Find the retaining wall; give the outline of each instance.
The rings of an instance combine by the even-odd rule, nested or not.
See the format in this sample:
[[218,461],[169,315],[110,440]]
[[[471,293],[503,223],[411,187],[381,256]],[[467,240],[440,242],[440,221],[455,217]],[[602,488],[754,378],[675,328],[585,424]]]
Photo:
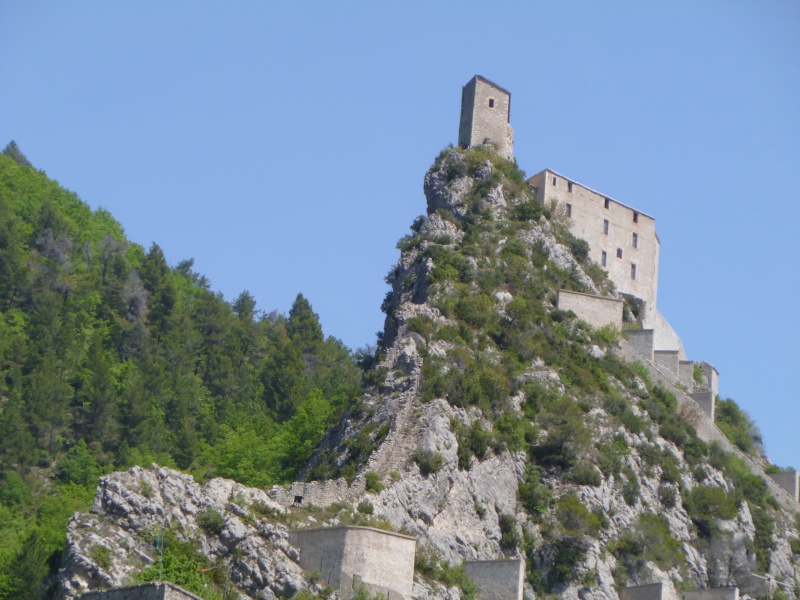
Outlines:
[[605,326],[610,326],[618,330],[622,330],[623,318],[623,310],[624,302],[620,300],[589,294],[565,290],[558,290],[557,308],[566,311],[571,310],[581,319],[593,327],[598,328]]
[[525,569],[525,562],[520,559],[506,560],[464,561],[463,568],[465,572],[478,589],[478,600],[523,600],[523,585]]
[[350,486],[344,478],[333,480],[306,482],[294,482],[288,488],[278,486],[274,487],[267,492],[268,496],[273,500],[284,506],[292,506],[296,496],[303,496],[302,505],[312,504],[319,507],[326,507],[335,502],[347,502],[359,497],[365,493],[366,487],[363,475],[358,475]]
[[713,393],[715,397],[718,395],[719,377],[718,372],[714,366],[707,362],[701,360],[698,364],[707,380],[708,386]]
[[349,600],[363,583],[371,592],[387,595],[388,600],[411,600],[413,582],[416,539],[412,537],[367,527],[348,526],[344,527],[316,528],[289,531],[289,543],[300,551],[299,563],[304,570],[321,573],[321,581],[332,586],[343,600]]

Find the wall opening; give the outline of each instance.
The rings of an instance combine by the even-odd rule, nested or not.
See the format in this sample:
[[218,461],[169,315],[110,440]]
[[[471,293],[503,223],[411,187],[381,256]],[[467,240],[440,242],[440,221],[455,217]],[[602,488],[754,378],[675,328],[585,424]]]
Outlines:
[[489,98],[488,102],[489,108],[494,108],[495,106],[495,99],[493,98]]
[[639,213],[635,211],[633,213],[633,221],[634,223],[638,223],[639,219]]
[[621,259],[623,255],[622,249],[621,248],[617,248],[616,254],[617,256],[617,258]]
[[638,248],[638,234],[634,232],[633,234],[632,232],[632,247],[634,248]]
[[555,186],[557,185],[557,179],[554,175],[552,185]]
[[635,280],[636,278],[636,265],[637,264],[633,263],[631,265],[631,279]]
[[604,200],[604,207],[605,209],[609,209],[610,207],[610,199],[606,198]]
[[566,206],[566,215],[567,217],[571,217],[572,215],[572,205],[569,203],[567,203]]
[[571,193],[572,193],[573,189],[573,182],[568,182],[568,192]]
[[607,264],[607,253],[606,251],[602,251],[601,254],[601,266],[606,266]]
[[604,219],[603,228],[603,233],[607,235],[608,235],[609,231],[609,221],[606,219]]

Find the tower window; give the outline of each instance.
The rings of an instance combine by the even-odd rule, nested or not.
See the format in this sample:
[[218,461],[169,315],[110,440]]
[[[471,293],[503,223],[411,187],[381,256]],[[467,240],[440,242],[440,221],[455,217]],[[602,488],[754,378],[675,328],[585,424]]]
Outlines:
[[488,102],[489,108],[494,108],[495,104],[495,99],[493,98],[489,98]]
[[632,246],[633,248],[637,248],[638,246],[638,234],[634,232],[632,235]]
[[617,248],[616,254],[617,256],[617,258],[621,259],[623,255],[622,249],[621,248]]
[[554,175],[553,180],[553,186],[556,186],[557,184],[557,179]]
[[601,266],[606,266],[607,264],[607,253],[606,251],[602,251],[601,256]]
[[634,223],[638,223],[639,219],[639,213],[634,211],[633,214],[633,221]]
[[610,199],[606,198],[604,200],[604,207],[605,209],[609,209],[610,207]]
[[569,203],[567,203],[566,206],[566,215],[567,217],[571,217],[572,215],[572,205]]
[[635,280],[636,278],[636,264],[632,263],[631,266],[631,279]]
[[572,193],[573,189],[573,184],[572,182],[568,182],[568,192],[571,193]]
[[606,219],[604,219],[603,226],[603,233],[607,235],[608,235],[609,231],[609,221]]

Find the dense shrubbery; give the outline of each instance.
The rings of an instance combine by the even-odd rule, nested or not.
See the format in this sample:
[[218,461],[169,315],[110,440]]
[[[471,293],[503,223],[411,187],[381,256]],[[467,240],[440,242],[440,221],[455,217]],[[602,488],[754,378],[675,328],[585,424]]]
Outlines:
[[763,441],[761,433],[756,425],[746,412],[742,409],[731,399],[720,399],[716,401],[715,421],[717,425],[730,440],[742,451],[751,454],[763,452]]

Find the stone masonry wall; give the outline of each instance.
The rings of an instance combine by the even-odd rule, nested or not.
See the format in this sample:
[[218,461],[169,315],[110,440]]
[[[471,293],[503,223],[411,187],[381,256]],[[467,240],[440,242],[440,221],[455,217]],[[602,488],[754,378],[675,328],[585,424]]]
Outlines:
[[736,587],[731,587],[729,588],[719,588],[692,590],[683,591],[683,600],[739,600],[739,589]]
[[654,362],[669,371],[677,379],[679,375],[679,352],[676,350],[654,350]]
[[565,290],[558,290],[557,306],[561,310],[572,311],[581,319],[596,328],[611,326],[620,331],[622,327],[624,301],[589,294]]
[[468,147],[482,144],[488,141],[495,145],[500,155],[510,159],[513,155],[513,133],[509,123],[510,115],[510,94],[505,90],[485,79],[476,75],[462,88],[462,98],[461,115],[459,131],[459,146]]
[[523,600],[523,587],[525,567],[525,561],[518,559],[513,560],[467,561],[463,562],[463,569],[478,589],[478,599],[483,600]]
[[652,584],[626,587],[619,590],[619,600],[677,600],[677,595],[672,585],[662,582]]
[[416,540],[408,536],[366,527],[349,526],[347,527],[315,528],[289,531],[289,543],[300,551],[300,565],[304,570],[321,573],[323,583],[329,584],[340,593],[341,598],[349,600],[362,583],[373,592],[387,595],[389,600],[410,600],[413,586],[414,562]]
[[79,596],[79,600],[202,600],[201,598],[171,583],[163,582],[161,583],[148,583],[105,590],[88,592]]
[[794,470],[775,473],[770,473],[769,476],[791,496],[798,502],[800,502],[800,472]]
[[625,330],[625,337],[629,345],[637,351],[635,352],[653,362],[654,356],[654,331],[651,329],[644,329],[640,330]]
[[[578,238],[586,240],[590,246],[590,259],[606,270],[620,292],[630,294],[646,301],[644,321],[645,328],[652,328],[655,320],[658,275],[659,243],[655,229],[655,219],[649,216],[549,170],[544,170],[527,181],[537,188],[537,200],[547,205],[554,201],[562,211],[568,212],[570,232]],[[632,272],[632,265],[636,266],[635,279]],[[608,221],[607,230],[603,224]]]

